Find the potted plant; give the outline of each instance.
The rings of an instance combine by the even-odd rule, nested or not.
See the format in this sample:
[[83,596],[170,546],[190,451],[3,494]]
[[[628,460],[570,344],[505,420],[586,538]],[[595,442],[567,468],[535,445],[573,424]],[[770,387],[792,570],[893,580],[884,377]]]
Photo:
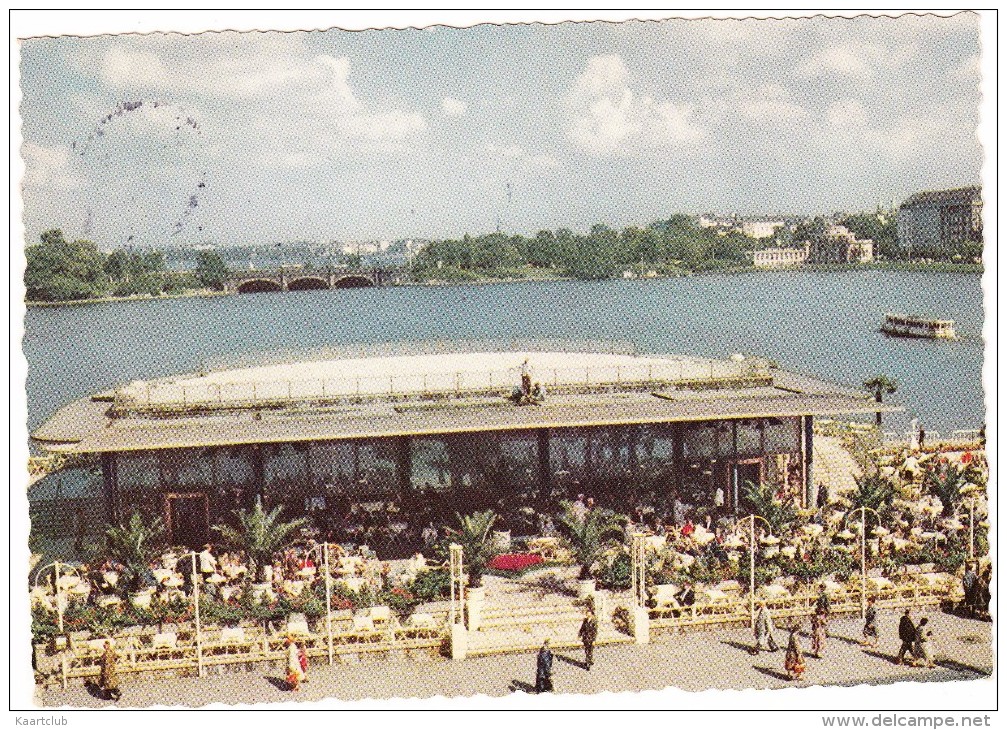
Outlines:
[[490,538],[492,528],[498,517],[492,509],[464,516],[456,512],[460,529],[452,531],[452,537],[462,548],[464,565],[467,570],[468,578],[466,593],[467,599],[466,604],[469,630],[478,630],[481,623],[481,613],[485,597],[485,590],[481,582],[488,563],[495,555],[495,547]]
[[289,521],[281,521],[282,506],[278,505],[267,513],[262,506],[261,497],[257,497],[254,508],[250,510],[241,509],[234,512],[238,521],[238,528],[227,525],[217,525],[213,527],[229,545],[246,553],[254,567],[252,592],[258,600],[269,592],[270,584],[267,578],[267,569],[275,553],[287,547],[292,541],[293,534],[307,523],[307,518],[299,518]]
[[560,503],[563,509],[559,526],[569,544],[576,561],[580,566],[578,578],[578,595],[584,599],[595,592],[595,581],[592,575],[592,569],[602,553],[616,537],[621,537],[624,519],[609,509],[595,508],[587,511],[579,510],[570,502],[566,501]]
[[159,551],[165,532],[164,526],[160,518],[154,518],[148,525],[139,512],[134,510],[128,522],[117,526],[108,526],[105,531],[107,549],[110,556],[125,566],[124,585],[133,604],[138,607],[145,608],[150,604],[151,593],[143,590],[144,577],[149,573],[149,562]]

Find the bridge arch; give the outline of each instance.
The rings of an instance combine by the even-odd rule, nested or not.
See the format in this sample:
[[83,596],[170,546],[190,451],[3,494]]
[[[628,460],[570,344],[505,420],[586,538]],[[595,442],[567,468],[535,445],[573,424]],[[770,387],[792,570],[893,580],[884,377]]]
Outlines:
[[301,291],[329,289],[328,281],[325,278],[316,276],[303,276],[298,278],[290,280],[287,287],[288,291]]
[[333,289],[371,287],[375,286],[374,280],[367,276],[363,275],[347,275],[336,279],[333,283]]
[[271,292],[278,292],[282,291],[282,287],[279,282],[269,279],[249,279],[241,282],[237,288],[237,292],[241,294]]

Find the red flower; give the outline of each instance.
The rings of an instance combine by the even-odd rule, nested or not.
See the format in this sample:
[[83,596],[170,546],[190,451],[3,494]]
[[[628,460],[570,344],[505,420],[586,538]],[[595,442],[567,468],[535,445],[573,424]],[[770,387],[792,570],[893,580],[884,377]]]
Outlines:
[[961,459],[962,464],[970,464],[973,460],[973,453],[967,451],[962,454]]
[[507,571],[520,571],[543,562],[542,555],[522,553],[520,554],[505,554],[496,556],[489,562],[487,567],[494,570]]

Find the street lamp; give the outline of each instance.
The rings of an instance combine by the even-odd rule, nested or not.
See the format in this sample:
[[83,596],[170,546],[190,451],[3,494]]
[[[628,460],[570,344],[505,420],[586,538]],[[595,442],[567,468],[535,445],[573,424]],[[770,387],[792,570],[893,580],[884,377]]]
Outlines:
[[749,593],[750,615],[751,629],[755,627],[755,520],[758,519],[763,521],[769,529],[769,534],[772,535],[772,525],[764,518],[753,513],[736,521],[732,530],[736,529],[741,522],[747,520],[749,521],[749,541],[750,563],[750,588]]
[[64,613],[67,601],[65,594],[65,590],[61,584],[61,577],[68,574],[65,572],[61,573],[61,569],[63,571],[70,571],[79,579],[81,579],[80,572],[73,566],[59,561],[55,561],[40,568],[36,574],[35,583],[35,587],[39,588],[39,581],[43,574],[50,568],[54,568],[54,591],[56,603],[58,626],[58,630],[61,635],[64,631]]
[[843,520],[844,524],[851,514],[858,510],[861,512],[861,546],[861,594],[860,598],[861,610],[862,619],[866,614],[867,586],[866,555],[866,512],[869,511],[877,516],[879,527],[881,524],[881,515],[875,510],[866,506],[862,506],[848,513]]
[[324,571],[326,616],[326,628],[328,660],[329,664],[333,664],[334,658],[331,607],[331,593],[332,589],[329,554],[329,542],[324,542],[311,548],[306,552],[306,556],[309,556],[320,550],[320,562]]
[[195,550],[179,555],[179,559],[189,557],[191,561],[191,573],[192,577],[195,629],[197,661],[197,672],[199,677],[203,676],[202,642],[201,627],[201,621],[199,603],[199,576],[197,570],[197,562],[198,554]]
[[[973,492],[978,491],[978,486],[970,490],[968,495],[959,506],[967,505],[969,509],[969,560],[975,560],[975,510],[977,501],[977,497]],[[966,488],[973,487],[976,485],[967,485]]]

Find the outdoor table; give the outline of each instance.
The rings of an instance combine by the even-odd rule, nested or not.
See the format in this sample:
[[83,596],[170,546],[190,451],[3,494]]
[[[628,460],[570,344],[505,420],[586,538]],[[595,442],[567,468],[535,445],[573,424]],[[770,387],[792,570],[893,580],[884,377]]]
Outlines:
[[712,532],[698,528],[692,537],[698,545],[703,546],[707,545],[715,539],[716,535]]
[[706,603],[716,603],[727,602],[729,598],[728,594],[720,590],[714,589],[706,589],[700,592],[700,596],[704,599]]
[[121,604],[121,599],[117,596],[112,595],[108,596],[103,596],[97,600],[97,605],[102,608],[110,606],[117,605]]
[[221,598],[224,602],[228,602],[240,589],[236,586],[223,586],[221,589]]
[[796,556],[797,550],[796,546],[789,545],[781,548],[780,552],[788,559],[792,559]]
[[57,582],[58,587],[63,590],[70,590],[79,584],[81,580],[78,576],[72,575],[64,575],[59,578]]
[[844,586],[840,584],[830,580],[821,580],[821,585],[825,592],[830,594],[833,593],[841,592],[845,590]]
[[296,581],[286,580],[283,584],[283,588],[284,592],[291,596],[299,596],[303,590],[305,585],[304,581]]
[[308,579],[313,578],[316,574],[316,569],[313,567],[307,567],[301,569],[296,572],[296,576],[301,578]]
[[652,535],[645,538],[646,546],[649,549],[656,551],[660,551],[665,545],[667,541],[665,536]]
[[727,593],[736,593],[740,592],[742,588],[740,583],[735,579],[722,581],[714,586],[714,589],[720,591]]
[[114,588],[117,584],[119,578],[119,574],[114,571],[104,571],[102,575],[105,582],[110,586]]
[[802,527],[802,531],[812,539],[816,538],[821,535],[824,529],[821,525],[815,524],[810,524]]
[[221,570],[229,578],[234,579],[241,575],[247,574],[247,567],[242,565],[233,566],[231,565],[224,565]]
[[915,580],[920,583],[929,587],[934,587],[946,583],[950,579],[950,575],[946,573],[924,573],[915,576]]
[[414,628],[436,628],[437,624],[433,615],[426,613],[413,613],[407,620],[407,626]]
[[902,538],[897,537],[893,537],[892,544],[894,551],[901,551],[907,547],[910,543],[910,541]]
[[159,568],[152,571],[153,576],[154,576],[158,583],[164,583],[166,580],[174,575],[174,571],[166,568]]
[[359,592],[365,583],[364,579],[359,577],[343,577],[334,582],[337,584],[341,584],[351,591],[355,592]]
[[227,578],[217,573],[213,573],[204,580],[209,583],[214,584],[218,584],[222,583],[227,582]]
[[867,581],[869,587],[873,590],[885,590],[893,588],[895,587],[892,581],[884,577],[878,576],[873,577],[869,577]]
[[763,597],[770,599],[782,599],[790,596],[792,594],[786,588],[780,585],[772,584],[761,586],[760,591]]

